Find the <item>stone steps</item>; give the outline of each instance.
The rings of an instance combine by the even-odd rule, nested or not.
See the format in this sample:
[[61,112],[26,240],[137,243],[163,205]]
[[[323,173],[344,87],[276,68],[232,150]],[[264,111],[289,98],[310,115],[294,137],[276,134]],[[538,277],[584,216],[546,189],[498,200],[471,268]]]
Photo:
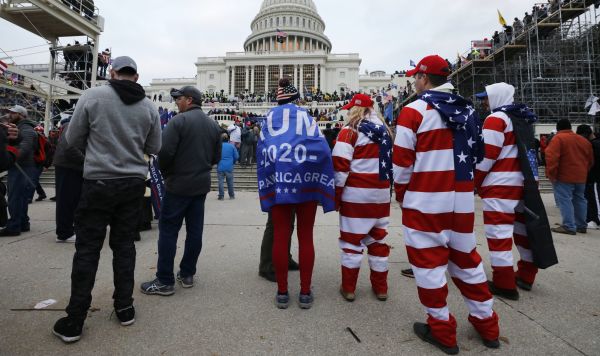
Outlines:
[[[234,171],[234,181],[235,189],[239,191],[257,191],[257,179],[256,166],[254,165],[248,168],[243,168],[236,164]],[[551,183],[546,177],[543,168],[540,171],[540,191],[543,193],[552,193],[553,191]],[[53,167],[42,174],[40,181],[43,186],[54,186],[54,170]],[[216,170],[213,170],[211,176],[212,176],[211,189],[216,191],[218,188],[218,183]]]

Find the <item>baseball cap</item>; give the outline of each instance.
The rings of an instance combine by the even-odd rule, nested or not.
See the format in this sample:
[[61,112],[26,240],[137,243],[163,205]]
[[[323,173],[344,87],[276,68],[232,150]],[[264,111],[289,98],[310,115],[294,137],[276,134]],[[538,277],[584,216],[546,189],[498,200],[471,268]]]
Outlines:
[[130,68],[134,70],[137,74],[137,64],[131,57],[125,56],[114,58],[112,64],[112,69],[118,72],[126,68]]
[[413,70],[407,71],[406,76],[411,77],[418,73],[422,73],[426,74],[437,75],[446,77],[446,76],[450,75],[450,70],[447,63],[445,59],[437,55],[430,55],[422,59]]
[[192,98],[194,103],[201,103],[202,101],[202,95],[201,93],[196,87],[192,86],[185,86],[180,89],[174,89],[176,88],[171,89],[170,94],[173,98],[177,98],[183,96]]
[[487,98],[488,96],[487,92],[486,91],[479,93],[475,94],[475,97],[478,99],[483,100]]
[[354,107],[356,106],[363,107],[372,107],[374,103],[370,96],[365,94],[355,94],[354,96],[349,103],[342,107],[342,110],[349,110]]
[[11,112],[20,114],[25,117],[29,116],[27,111],[24,107],[19,105],[15,105],[15,106],[9,109],[8,111]]

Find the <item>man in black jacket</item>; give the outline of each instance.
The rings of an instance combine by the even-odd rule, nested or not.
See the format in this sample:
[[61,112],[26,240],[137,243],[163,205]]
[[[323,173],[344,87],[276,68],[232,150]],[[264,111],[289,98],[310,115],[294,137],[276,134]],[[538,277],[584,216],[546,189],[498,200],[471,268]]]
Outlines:
[[207,117],[201,109],[201,92],[191,85],[178,89],[172,89],[171,94],[175,101],[180,113],[171,120],[163,132],[163,145],[158,157],[161,171],[165,179],[166,193],[163,201],[159,224],[158,258],[156,278],[141,285],[142,293],[167,296],[173,294],[175,281],[174,262],[179,231],[185,218],[187,233],[184,252],[177,278],[184,289],[193,287],[197,261],[201,251],[204,220],[204,208],[206,196],[210,190],[212,167],[220,162],[222,145],[220,128],[215,121]]
[[594,165],[588,175],[586,186],[585,195],[588,207],[587,216],[588,229],[600,229],[600,150],[600,137],[596,137],[589,125],[579,125],[576,133],[591,141],[594,154]]
[[10,214],[10,218],[7,223],[6,228],[0,231],[0,236],[18,236],[22,232],[30,231],[30,226],[28,212],[28,199],[34,192],[38,175],[34,159],[34,154],[37,147],[37,135],[34,129],[35,123],[27,119],[28,114],[25,108],[17,105],[9,110],[9,121],[17,126],[19,130],[19,142],[18,147],[19,153],[19,157],[16,162],[17,164],[8,169],[8,209]]

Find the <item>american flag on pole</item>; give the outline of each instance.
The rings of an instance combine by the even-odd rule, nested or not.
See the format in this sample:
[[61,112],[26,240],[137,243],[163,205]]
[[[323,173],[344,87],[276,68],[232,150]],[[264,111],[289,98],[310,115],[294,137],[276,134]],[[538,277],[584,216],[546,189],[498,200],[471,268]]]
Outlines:
[[8,65],[4,62],[0,60],[0,75],[3,75],[6,70],[8,69]]
[[277,42],[282,43],[283,43],[285,38],[287,38],[287,33],[278,29],[277,30],[276,34],[277,40]]

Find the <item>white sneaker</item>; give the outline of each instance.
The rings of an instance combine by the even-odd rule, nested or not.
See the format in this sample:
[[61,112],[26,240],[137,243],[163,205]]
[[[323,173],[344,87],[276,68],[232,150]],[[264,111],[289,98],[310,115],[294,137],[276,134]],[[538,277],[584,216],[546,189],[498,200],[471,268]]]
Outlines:
[[76,241],[76,235],[74,235],[69,238],[64,240],[62,240],[57,238],[56,241],[58,243],[75,243]]
[[593,221],[591,221],[587,224],[587,228],[589,229],[596,230],[600,229],[600,226]]

